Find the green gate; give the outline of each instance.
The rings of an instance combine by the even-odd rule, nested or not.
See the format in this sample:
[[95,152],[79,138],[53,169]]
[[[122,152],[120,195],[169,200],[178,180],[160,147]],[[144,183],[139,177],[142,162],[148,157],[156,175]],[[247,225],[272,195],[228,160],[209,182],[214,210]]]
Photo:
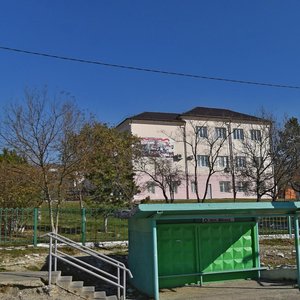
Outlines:
[[251,220],[247,222],[207,223],[194,223],[158,224],[157,229],[158,263],[159,283],[160,287],[173,287],[193,283],[201,284],[204,282],[252,277],[257,277],[257,271],[252,270],[259,267],[258,254],[258,246],[255,232],[257,224]]

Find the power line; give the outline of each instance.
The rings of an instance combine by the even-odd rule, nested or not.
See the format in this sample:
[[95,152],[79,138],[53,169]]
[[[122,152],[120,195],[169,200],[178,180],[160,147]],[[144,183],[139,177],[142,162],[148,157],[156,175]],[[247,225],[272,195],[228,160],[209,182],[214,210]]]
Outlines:
[[57,59],[77,62],[82,63],[98,65],[109,67],[145,72],[156,73],[166,75],[171,75],[176,76],[187,77],[197,79],[202,79],[234,83],[245,84],[263,86],[279,88],[300,89],[300,86],[270,83],[263,82],[249,81],[235,79],[231,79],[219,77],[215,77],[193,74],[179,72],[175,72],[157,69],[139,67],[124,65],[108,63],[106,62],[89,60],[63,56],[46,53],[30,51],[21,49],[13,48],[2,46],[0,46],[0,50],[4,50],[14,52],[39,56]]

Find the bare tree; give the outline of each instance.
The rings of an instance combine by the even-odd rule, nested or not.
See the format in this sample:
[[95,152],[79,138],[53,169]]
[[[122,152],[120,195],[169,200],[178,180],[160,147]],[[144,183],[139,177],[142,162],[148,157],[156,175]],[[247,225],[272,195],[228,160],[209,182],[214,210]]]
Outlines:
[[[172,203],[174,200],[175,189],[181,184],[181,181],[184,177],[183,171],[181,169],[172,159],[168,158],[152,156],[141,156],[135,163],[135,171],[145,175],[149,178],[151,183],[153,183],[160,188],[162,192],[165,199],[166,203]],[[145,183],[146,187],[149,183],[148,181]]]
[[6,118],[1,129],[1,136],[8,146],[22,156],[38,170],[40,177],[36,184],[40,185],[43,191],[43,197],[47,201],[49,209],[52,231],[56,232],[58,227],[59,213],[58,209],[65,198],[69,183],[70,177],[76,170],[81,157],[77,151],[77,143],[76,134],[81,126],[82,116],[80,112],[70,102],[62,101],[64,94],[55,102],[50,101],[47,91],[26,90],[25,95],[24,104],[20,105],[16,104],[9,107],[6,114]]
[[[207,196],[210,180],[213,175],[218,172],[226,172],[230,169],[229,167],[230,157],[224,154],[230,152],[227,145],[228,140],[232,133],[231,127],[225,122],[219,122],[216,127],[208,127],[208,121],[203,120],[203,121],[188,120],[185,127],[179,127],[180,134],[171,135],[170,138],[177,142],[183,142],[187,147],[187,154],[191,153],[191,156],[188,155],[189,160],[193,166],[193,178],[196,197],[198,202],[204,202]],[[204,193],[201,198],[199,191],[199,165],[202,164],[208,168],[206,175]],[[200,162],[202,158],[203,162]]]
[[[222,123],[218,123],[218,127],[211,128],[211,127],[207,128],[207,135],[202,136],[203,153],[207,155],[208,159],[208,171],[205,184],[205,190],[202,198],[202,202],[204,202],[207,196],[209,185],[210,180],[213,175],[218,172],[227,172],[229,165],[229,157],[224,153],[228,154],[227,150],[226,143],[229,137],[232,133],[230,129],[228,128],[226,122]],[[199,159],[197,159],[198,164]],[[223,156],[221,155],[223,152]]]
[[[300,191],[299,177],[300,163],[300,126],[297,119],[293,117],[286,120],[283,128],[279,128],[277,131],[276,139],[273,147],[277,155],[274,168],[275,172],[274,176],[279,178],[277,180],[278,182],[276,192],[280,193],[284,192],[287,187],[291,187],[298,192]],[[281,176],[276,175],[280,171]]]
[[237,177],[244,181],[248,193],[255,194],[258,202],[265,195],[270,196],[274,202],[278,197],[281,191],[285,189],[287,185],[291,182],[297,168],[299,142],[295,142],[297,138],[294,130],[289,127],[294,121],[290,119],[291,123],[286,122],[285,129],[281,127],[273,116],[262,110],[260,117],[263,121],[258,124],[252,124],[249,128],[248,132],[245,134],[245,138],[242,142],[242,154],[245,159],[244,163],[241,163],[241,157],[236,155],[235,160],[237,168]]
[[272,137],[272,128],[271,123],[266,122],[259,124],[253,124],[249,126],[249,130],[245,131],[243,140],[241,142],[241,148],[237,150],[237,154],[235,157],[235,164],[236,176],[244,185],[246,192],[251,194],[255,194],[258,202],[260,201],[262,197],[270,192],[274,189],[274,161],[275,157],[271,147]]

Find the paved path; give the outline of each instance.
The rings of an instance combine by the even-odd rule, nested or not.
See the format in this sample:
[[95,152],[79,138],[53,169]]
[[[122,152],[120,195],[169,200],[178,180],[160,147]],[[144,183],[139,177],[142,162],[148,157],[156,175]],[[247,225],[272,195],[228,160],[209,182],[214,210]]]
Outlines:
[[41,272],[43,271],[38,272],[34,271],[36,272],[0,272],[0,283],[9,282],[14,283],[12,282],[29,281],[39,281],[42,279],[46,279],[47,277],[48,272]]
[[194,300],[198,299],[205,300],[209,299],[212,300],[251,300],[255,299],[264,300],[282,299],[287,300],[291,300],[300,299],[300,291],[290,283],[277,283],[259,282],[248,280],[239,280],[235,281],[231,281],[220,283],[207,284],[202,287],[197,286],[193,287],[186,287],[162,290],[160,293],[160,300]]

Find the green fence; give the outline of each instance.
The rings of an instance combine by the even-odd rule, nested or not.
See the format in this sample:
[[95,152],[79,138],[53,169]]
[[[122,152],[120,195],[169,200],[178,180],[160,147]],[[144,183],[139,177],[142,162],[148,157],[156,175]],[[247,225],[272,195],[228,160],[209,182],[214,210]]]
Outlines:
[[[59,222],[58,233],[79,242],[90,242],[119,241],[128,239],[128,220],[124,218],[119,218],[116,211],[106,211],[102,209],[94,208],[74,209],[59,209]],[[0,208],[0,246],[13,245],[26,245],[30,244],[37,245],[37,243],[46,242],[41,236],[51,231],[51,226],[49,214],[49,210],[44,208],[12,209],[4,208]]]
[[[110,211],[100,208],[86,208],[82,209],[70,208],[59,209],[59,222],[58,233],[79,242],[83,243],[87,242],[122,241],[128,239],[128,219],[118,217],[117,211]],[[49,214],[49,210],[45,208],[20,208],[14,209],[0,208],[0,246],[37,244],[43,242],[48,241],[40,236],[51,231]],[[290,217],[268,217],[259,219],[259,235],[269,235],[292,234],[293,230],[292,225],[293,223]],[[104,224],[107,216],[107,226]]]
[[258,221],[259,229],[259,234],[262,235],[277,235],[288,234],[290,235],[294,233],[294,229],[292,225],[293,223],[293,218],[290,216],[286,217],[269,217],[259,218],[259,223]]

